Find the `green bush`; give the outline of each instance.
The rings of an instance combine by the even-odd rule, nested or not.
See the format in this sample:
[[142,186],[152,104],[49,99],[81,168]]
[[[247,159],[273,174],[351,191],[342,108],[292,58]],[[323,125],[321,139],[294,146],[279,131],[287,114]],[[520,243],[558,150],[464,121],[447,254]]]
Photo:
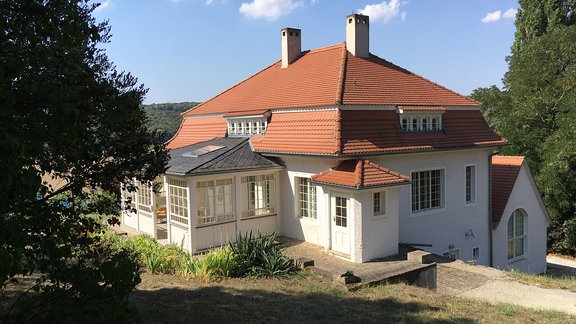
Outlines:
[[209,280],[231,277],[235,268],[237,267],[237,260],[230,247],[223,247],[210,250],[209,252],[196,258],[195,269],[193,276],[198,279]]
[[264,235],[259,234],[254,238],[252,232],[243,234],[239,234],[236,242],[229,245],[236,259],[236,266],[233,270],[233,275],[238,276],[251,276],[255,277],[268,276],[285,275],[294,272],[296,269],[293,261],[282,254],[280,244],[276,240],[276,234]]
[[196,278],[202,280],[212,280],[230,277],[237,277],[250,276],[254,277],[288,275],[296,270],[293,261],[283,255],[275,234],[253,236],[252,232],[238,236],[237,242],[224,247],[213,249],[206,253],[198,256],[192,256],[177,245],[169,245],[163,246],[150,236],[142,235],[123,240],[113,236],[109,238],[112,243],[120,247],[124,247],[137,253],[140,266],[152,274],[165,273]]
[[7,321],[22,322],[122,322],[126,313],[128,296],[140,281],[141,268],[138,262],[138,255],[131,249],[122,245],[121,239],[115,234],[103,234],[94,244],[80,247],[75,247],[74,258],[62,259],[66,266],[61,268],[60,276],[68,279],[59,281],[49,281],[43,276],[39,278],[33,290],[40,293],[26,295],[20,300],[14,309],[14,313],[8,314]]

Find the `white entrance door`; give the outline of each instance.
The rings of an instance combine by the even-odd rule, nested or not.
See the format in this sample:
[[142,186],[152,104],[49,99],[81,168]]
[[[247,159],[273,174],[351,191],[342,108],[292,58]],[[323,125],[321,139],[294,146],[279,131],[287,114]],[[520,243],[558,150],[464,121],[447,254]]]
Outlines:
[[334,193],[331,197],[331,219],[332,223],[331,238],[332,250],[338,252],[346,254],[350,254],[349,216],[349,202],[348,198]]

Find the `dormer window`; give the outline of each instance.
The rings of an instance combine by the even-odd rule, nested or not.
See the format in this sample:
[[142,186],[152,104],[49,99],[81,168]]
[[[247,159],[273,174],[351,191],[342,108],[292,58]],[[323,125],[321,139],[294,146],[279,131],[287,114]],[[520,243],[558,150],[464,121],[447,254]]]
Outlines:
[[418,106],[414,107],[398,107],[399,118],[401,126],[403,132],[411,133],[422,132],[437,132],[442,130],[442,115],[445,110],[443,107],[432,107],[426,106],[422,107]]
[[228,124],[228,137],[246,137],[251,136],[264,135],[266,131],[268,124],[269,112],[265,112],[265,113],[257,115],[245,115],[243,116],[235,114],[230,114],[226,117]]

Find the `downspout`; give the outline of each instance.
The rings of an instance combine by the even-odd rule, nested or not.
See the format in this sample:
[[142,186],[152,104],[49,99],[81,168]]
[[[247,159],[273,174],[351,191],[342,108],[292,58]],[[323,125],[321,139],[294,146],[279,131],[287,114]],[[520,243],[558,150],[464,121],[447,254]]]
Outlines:
[[493,152],[489,154],[488,172],[489,179],[488,192],[489,201],[488,208],[488,214],[489,220],[488,224],[489,228],[488,230],[489,236],[489,266],[493,268],[494,260],[493,262],[494,257],[493,244],[493,226],[492,203],[492,157],[498,153]]

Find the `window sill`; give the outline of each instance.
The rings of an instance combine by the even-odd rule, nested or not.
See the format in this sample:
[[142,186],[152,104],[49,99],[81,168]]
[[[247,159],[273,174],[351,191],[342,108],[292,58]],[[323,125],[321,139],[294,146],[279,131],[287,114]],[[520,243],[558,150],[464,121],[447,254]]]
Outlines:
[[381,214],[379,215],[372,215],[371,219],[374,220],[386,219],[388,218],[386,214]]
[[509,259],[508,262],[509,265],[523,261],[527,260],[527,257],[524,255],[511,259]]
[[297,216],[295,217],[300,221],[304,221],[302,222],[309,223],[318,224],[318,218],[313,218]]
[[423,216],[434,215],[438,214],[443,213],[447,210],[446,209],[445,207],[434,207],[436,208],[422,209],[424,210],[415,211],[411,211],[411,214],[409,214],[413,217],[418,217]]

